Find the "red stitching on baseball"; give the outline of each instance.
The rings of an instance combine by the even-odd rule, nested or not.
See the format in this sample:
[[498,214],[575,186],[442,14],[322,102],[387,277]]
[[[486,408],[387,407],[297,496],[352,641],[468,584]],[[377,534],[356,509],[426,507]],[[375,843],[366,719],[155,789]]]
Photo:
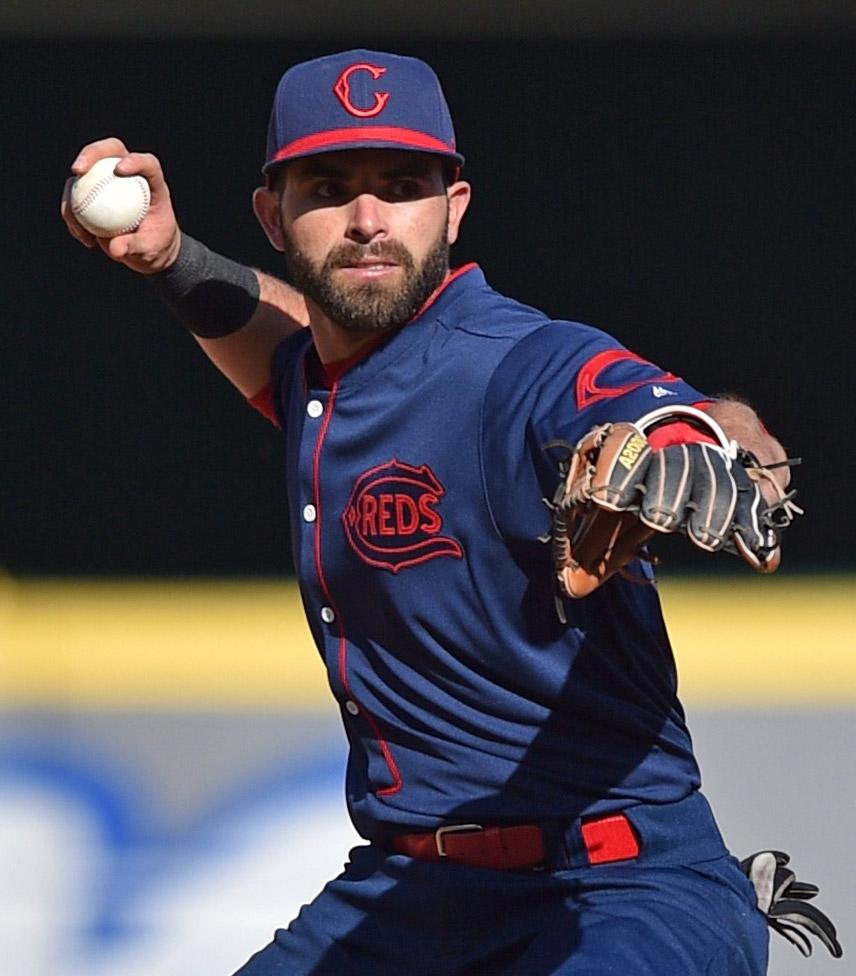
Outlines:
[[115,236],[127,233],[137,227],[147,215],[151,197],[148,183],[139,173],[131,177],[118,177],[114,173],[101,178],[77,205],[72,205],[72,213],[76,216],[80,216],[87,209],[100,193],[114,178],[125,179],[131,179],[140,189],[142,196],[142,214],[137,222],[130,224],[115,232]]

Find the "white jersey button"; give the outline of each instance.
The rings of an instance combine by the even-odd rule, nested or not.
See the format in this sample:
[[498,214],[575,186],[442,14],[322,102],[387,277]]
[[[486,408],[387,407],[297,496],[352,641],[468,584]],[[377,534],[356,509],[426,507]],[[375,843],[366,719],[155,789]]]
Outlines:
[[314,399],[309,401],[306,408],[307,414],[312,418],[319,418],[323,413],[324,408],[323,405],[320,401]]
[[353,700],[349,700],[345,702],[345,707],[349,714],[355,716],[359,714],[359,707]]
[[325,606],[321,608],[320,614],[321,618],[324,622],[328,624],[332,623],[335,619],[335,614],[332,608],[328,606]]
[[303,510],[303,517],[306,522],[314,522],[316,518],[316,510],[315,506],[311,504],[307,504]]

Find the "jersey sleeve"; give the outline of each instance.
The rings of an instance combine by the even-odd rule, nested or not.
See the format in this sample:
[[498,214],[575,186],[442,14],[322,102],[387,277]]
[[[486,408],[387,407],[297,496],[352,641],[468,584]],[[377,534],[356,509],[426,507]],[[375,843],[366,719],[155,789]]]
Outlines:
[[635,421],[656,408],[671,404],[697,405],[711,399],[669,370],[648,361],[599,330],[572,322],[551,322],[517,342],[496,369],[486,390],[482,420],[483,472],[487,497],[500,531],[517,519],[520,506],[531,506],[533,497],[552,497],[558,480],[558,460],[594,426],[609,422]]

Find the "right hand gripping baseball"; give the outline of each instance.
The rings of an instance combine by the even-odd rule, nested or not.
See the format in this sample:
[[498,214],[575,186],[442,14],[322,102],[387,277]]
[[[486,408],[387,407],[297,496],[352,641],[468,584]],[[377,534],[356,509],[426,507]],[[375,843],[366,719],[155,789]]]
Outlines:
[[[159,160],[153,154],[130,152],[119,138],[108,138],[85,145],[71,166],[72,176],[66,181],[61,202],[61,215],[71,235],[87,247],[99,246],[110,258],[140,273],[149,274],[161,271],[170,266],[178,255],[181,238],[169,191]],[[150,207],[141,224],[131,233],[107,239],[99,239],[85,229],[75,218],[70,205],[70,189],[75,178],[87,172],[97,160],[113,156],[122,157],[116,171],[122,176],[141,175],[147,179],[151,190]]]
[[[633,560],[655,532],[683,532],[697,547],[710,552],[725,550],[739,555],[758,572],[771,573],[777,569],[781,558],[780,533],[799,511],[792,501],[793,494],[778,488],[778,501],[770,506],[764,501],[761,485],[778,483],[752,456],[731,444],[714,421],[692,408],[675,408],[674,415],[660,411],[633,423],[606,424],[593,429],[575,446],[553,500],[552,545],[556,575],[562,590],[571,597],[584,597]],[[716,437],[718,444],[692,442],[653,452],[645,435],[652,426],[688,416]]]

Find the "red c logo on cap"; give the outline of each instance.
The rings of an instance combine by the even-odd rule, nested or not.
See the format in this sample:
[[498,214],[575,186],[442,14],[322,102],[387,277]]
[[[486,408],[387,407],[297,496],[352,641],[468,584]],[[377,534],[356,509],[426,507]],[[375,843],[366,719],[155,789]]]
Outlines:
[[360,118],[368,118],[380,114],[386,106],[390,96],[389,92],[374,92],[375,103],[371,108],[362,109],[353,105],[351,101],[351,95],[349,81],[350,76],[357,71],[368,71],[372,76],[376,80],[386,73],[386,68],[364,63],[357,63],[346,68],[339,77],[333,89],[334,92],[349,113]]

